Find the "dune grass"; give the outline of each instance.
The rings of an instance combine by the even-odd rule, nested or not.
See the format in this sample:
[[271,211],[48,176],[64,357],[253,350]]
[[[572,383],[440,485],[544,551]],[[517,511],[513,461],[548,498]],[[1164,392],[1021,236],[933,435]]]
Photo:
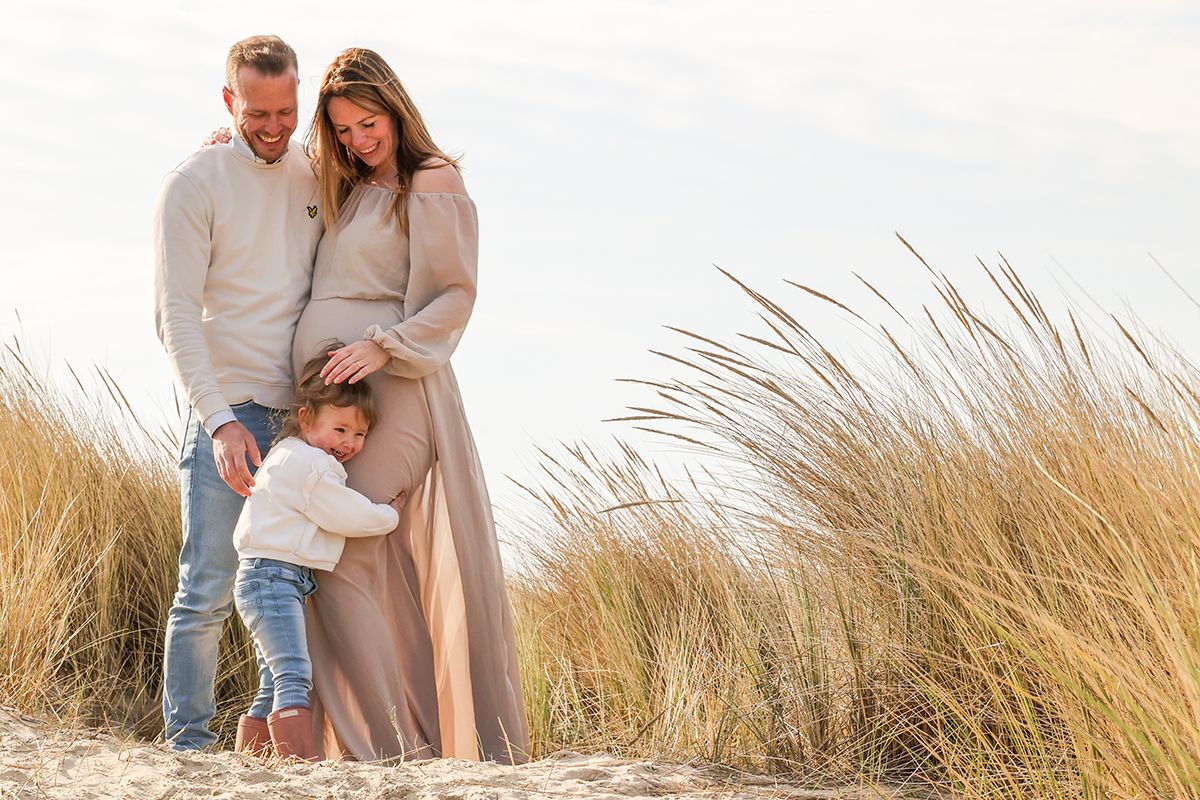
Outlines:
[[[0,355],[0,580],[0,702],[28,710],[153,737],[161,734],[161,659],[166,612],[175,589],[180,538],[179,493],[175,467],[179,446],[174,430],[147,430],[135,417],[115,381],[103,370],[78,378],[72,387],[59,387],[24,354],[15,340]],[[215,724],[228,734],[236,724],[236,712],[258,681],[248,637],[239,624],[226,626],[218,681],[222,703]]]
[[685,758],[691,755],[807,777],[919,778],[950,785],[965,797],[1200,797],[1197,500],[1200,496],[1198,372],[1181,353],[1114,318],[1106,331],[1088,333],[1071,310],[1056,323],[1006,263],[987,271],[1008,313],[991,319],[969,305],[945,276],[930,270],[937,304],[906,315],[868,285],[863,290],[880,304],[882,325],[808,286],[790,288],[809,302],[831,303],[874,335],[873,353],[851,366],[811,335],[786,308],[748,286],[737,284],[759,310],[763,328],[732,345],[682,330],[685,346],[666,356],[684,368],[685,378],[646,383],[656,397],[627,418],[711,454],[718,470],[673,487],[631,451],[604,457],[578,446],[545,461],[546,475],[528,491],[540,510],[521,526],[532,564],[518,590],[526,636],[543,642],[540,660],[529,657],[539,732],[548,746],[608,746]]
[[[831,303],[873,337],[873,351],[851,363],[811,335],[788,309],[750,287],[734,282],[763,320],[761,330],[725,344],[729,331],[685,332],[672,360],[683,376],[630,390],[653,395],[627,418],[710,456],[680,479],[670,480],[630,446],[608,455],[581,444],[542,453],[543,473],[523,482],[530,502],[501,519],[522,560],[509,574],[535,755],[566,749],[711,761],[813,781],[910,780],[943,784],[962,797],[1200,798],[1200,553],[1200,400],[1196,369],[1173,348],[1117,320],[1090,331],[1071,310],[1054,320],[1006,263],[989,270],[1006,313],[987,317],[932,269],[931,305],[910,313],[865,286],[876,311],[860,313],[804,285],[785,287],[797,303]],[[174,586],[179,514],[172,436],[140,429],[105,376],[100,401],[52,388],[11,348],[0,370],[0,701],[155,733],[163,620]],[[229,625],[219,689],[221,726],[227,732],[251,688],[253,671],[243,630]]]

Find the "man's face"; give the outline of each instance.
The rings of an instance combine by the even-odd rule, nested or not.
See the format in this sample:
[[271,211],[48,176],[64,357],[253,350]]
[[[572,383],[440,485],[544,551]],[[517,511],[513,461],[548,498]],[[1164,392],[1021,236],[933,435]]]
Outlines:
[[224,92],[225,103],[233,118],[237,131],[258,157],[270,162],[278,160],[286,151],[290,137],[297,126],[297,76],[295,70],[290,68],[279,75],[269,77],[250,67],[240,67],[234,94],[228,86]]

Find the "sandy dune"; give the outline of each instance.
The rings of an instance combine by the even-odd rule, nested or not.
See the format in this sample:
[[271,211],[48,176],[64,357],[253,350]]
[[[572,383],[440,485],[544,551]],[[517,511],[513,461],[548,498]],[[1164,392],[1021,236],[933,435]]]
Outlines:
[[733,780],[709,769],[651,761],[629,762],[604,754],[564,753],[519,767],[451,760],[434,760],[390,766],[337,762],[317,764],[267,764],[229,752],[213,754],[177,754],[163,747],[122,740],[100,732],[62,729],[7,709],[0,709],[0,798],[25,798],[173,800],[208,798],[248,800],[309,799],[515,800],[527,798],[651,798],[761,800],[768,798],[894,798],[915,796],[882,789],[807,790],[779,785],[772,779],[740,776]]

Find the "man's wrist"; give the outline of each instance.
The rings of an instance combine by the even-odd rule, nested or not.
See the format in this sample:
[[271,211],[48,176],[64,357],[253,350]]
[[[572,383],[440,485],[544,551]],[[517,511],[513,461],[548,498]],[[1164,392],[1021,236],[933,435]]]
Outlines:
[[214,436],[219,428],[227,423],[237,421],[237,418],[231,409],[226,408],[220,411],[215,412],[203,421],[203,426],[210,437]]

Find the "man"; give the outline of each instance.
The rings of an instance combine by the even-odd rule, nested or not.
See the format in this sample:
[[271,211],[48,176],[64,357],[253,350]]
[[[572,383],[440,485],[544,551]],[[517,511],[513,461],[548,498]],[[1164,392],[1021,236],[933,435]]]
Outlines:
[[[316,181],[302,146],[289,140],[297,125],[298,65],[294,50],[276,36],[255,36],[236,43],[229,52],[223,98],[234,120],[232,142],[200,149],[165,177],[155,217],[155,316],[157,331],[190,409],[179,466],[182,492],[182,537],[178,587],[166,625],[163,706],[166,740],[177,749],[198,749],[216,742],[208,726],[215,713],[214,685],[219,642],[224,621],[230,615],[237,560],[231,536],[243,502],[254,484],[253,473],[275,434],[275,410],[286,408],[292,399],[291,346],[296,323],[308,297],[314,256],[323,226],[318,214]],[[239,727],[239,747],[257,747],[267,729],[244,721]]]

